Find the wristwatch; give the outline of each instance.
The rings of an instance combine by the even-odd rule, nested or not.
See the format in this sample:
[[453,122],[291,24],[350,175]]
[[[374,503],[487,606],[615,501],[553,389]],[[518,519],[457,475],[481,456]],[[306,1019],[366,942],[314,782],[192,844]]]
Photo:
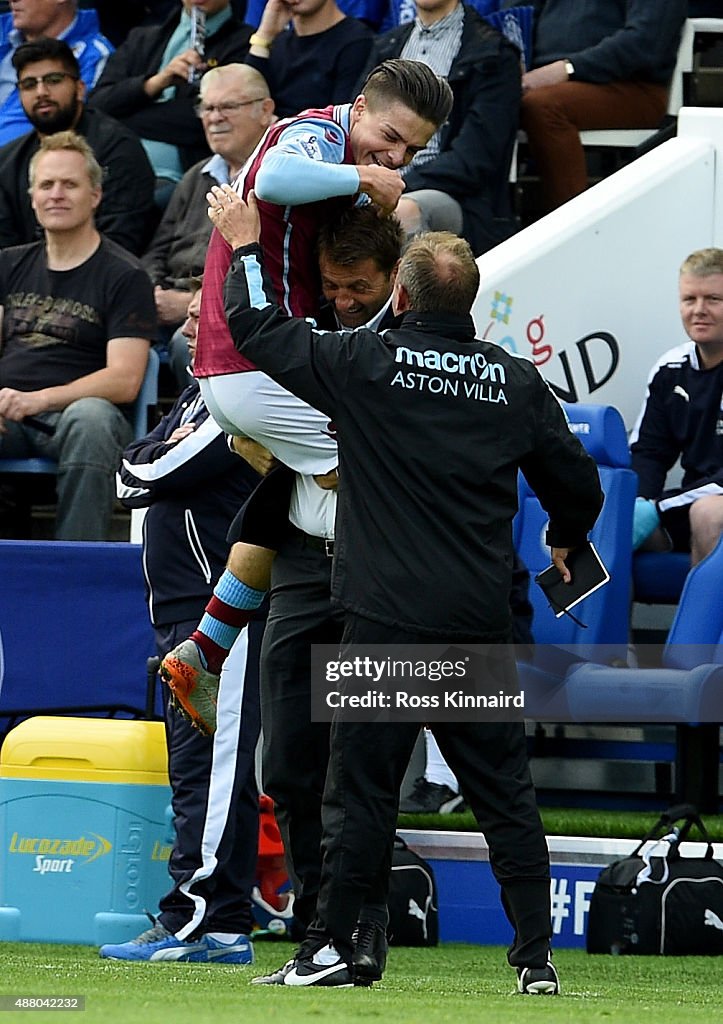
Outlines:
[[575,77],[575,68],[573,64],[570,60],[566,59],[564,62],[565,69],[569,80]]

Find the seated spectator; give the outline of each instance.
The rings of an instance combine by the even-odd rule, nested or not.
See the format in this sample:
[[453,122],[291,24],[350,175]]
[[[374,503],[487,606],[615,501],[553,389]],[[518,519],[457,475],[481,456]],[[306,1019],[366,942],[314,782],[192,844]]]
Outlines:
[[80,69],[80,76],[87,89],[93,87],[113,49],[112,43],[101,34],[97,15],[94,10],[77,10],[77,0],[60,0],[50,3],[45,0],[23,0],[12,4],[10,13],[0,15],[0,145],[28,132],[31,126],[26,116],[17,87],[15,71],[12,60],[14,53],[21,44],[34,41],[42,37],[53,37],[65,41],[77,56]]
[[152,223],[154,175],[142,146],[134,133],[103,113],[84,109],[85,86],[79,75],[78,63],[67,42],[48,37],[20,46],[13,55],[22,105],[33,130],[0,148],[0,247],[27,243],[42,237],[42,230],[34,214],[27,188],[29,162],[45,136],[70,129],[86,138],[103,170],[103,195],[95,218],[97,228],[108,238],[137,254],[143,251],[148,237],[148,224]]
[[[632,466],[639,478],[639,493],[634,516],[634,546],[654,550],[690,551],[693,566],[713,550],[723,530],[723,248],[711,248],[694,251],[682,264],[679,277],[680,313],[688,341],[666,352],[652,369],[641,413],[631,436]],[[679,457],[683,471],[681,487],[664,491],[667,473]]]
[[626,3],[594,0],[534,0],[535,12],[532,69],[523,75],[522,126],[543,185],[547,206],[554,209],[587,188],[586,158],[579,137],[580,130],[657,128],[666,113],[669,85],[676,61],[682,26],[686,16],[687,0],[630,0]]
[[[202,123],[208,145],[214,156],[200,161],[186,173],[174,191],[154,238],[142,261],[153,283],[159,326],[169,334],[183,323],[189,299],[190,279],[202,273],[212,226],[207,214],[206,194],[214,184],[228,183],[234,178],[253,151],[273,118],[274,104],[263,75],[242,63],[211,68],[202,78],[197,113]],[[186,339],[180,349],[180,365],[174,365],[174,351],[170,352],[172,367],[178,383],[184,387],[188,384]]]
[[[234,654],[230,655],[222,685],[235,691],[219,724],[219,743],[212,744],[166,704],[166,729],[175,836],[168,866],[173,886],[159,901],[160,912],[152,927],[131,941],[101,946],[100,955],[111,959],[155,963],[160,959],[213,964],[248,964],[253,962],[251,892],[256,881],[258,814],[254,753],[259,731],[258,665],[251,657],[245,680],[234,679]],[[230,453],[223,432],[212,420],[193,379],[160,424],[125,450],[118,477],[118,496],[128,508],[146,508],[143,543],[147,598],[159,654],[163,656],[192,627],[212,592],[212,581],[223,568],[228,548],[225,537],[234,516],[260,479],[248,464]],[[192,297],[183,329],[193,352],[200,307],[199,292]]]
[[448,79],[454,95],[454,105],[448,121],[436,132],[424,150],[416,155],[401,172],[407,187],[395,211],[409,237],[426,230],[449,230],[466,238],[477,256],[513,233],[516,227],[511,206],[509,172],[518,126],[520,95],[519,51],[471,7],[456,0],[418,0],[416,21],[395,28],[375,40],[368,69],[392,56],[420,60]]
[[158,23],[166,19],[176,7],[177,0],[107,0],[95,0],[94,7],[97,12],[102,30],[116,48],[125,40],[131,29],[143,24]]
[[268,0],[257,31],[252,36],[246,62],[261,72],[266,79],[280,117],[292,116],[302,110],[347,102],[354,99],[354,89],[367,63],[374,36],[365,24],[344,14],[333,0],[305,0],[291,5],[283,0]]
[[[208,67],[242,59],[246,52],[251,31],[233,12],[229,0],[181,0],[178,10],[162,24],[133,29],[126,40],[112,56],[89,100],[89,105],[102,110],[124,123],[138,135],[146,149],[157,179],[156,201],[161,210],[167,204],[174,187],[193,164],[209,154],[203,130],[193,111],[199,89],[194,77]],[[191,47],[192,8],[201,9],[207,18],[204,57]]]
[[0,455],[13,458],[45,456],[58,460],[56,536],[57,540],[107,541],[114,498],[114,474],[122,452],[133,436],[128,412],[139,391],[147,363],[149,343],[156,328],[151,284],[137,259],[98,233],[92,217],[101,200],[102,171],[85,139],[71,131],[45,136],[30,163],[30,188],[33,208],[46,236],[41,241],[0,251],[0,305],[2,309],[2,344],[0,354]]

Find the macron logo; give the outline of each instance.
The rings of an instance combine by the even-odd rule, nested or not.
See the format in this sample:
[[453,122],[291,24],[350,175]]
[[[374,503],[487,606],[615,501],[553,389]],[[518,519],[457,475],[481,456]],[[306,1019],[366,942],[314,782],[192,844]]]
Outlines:
[[461,354],[450,352],[442,352],[432,349],[417,351],[401,346],[396,349],[395,362],[463,376],[470,372],[478,380],[506,384],[506,378],[504,365],[488,362],[483,353]]

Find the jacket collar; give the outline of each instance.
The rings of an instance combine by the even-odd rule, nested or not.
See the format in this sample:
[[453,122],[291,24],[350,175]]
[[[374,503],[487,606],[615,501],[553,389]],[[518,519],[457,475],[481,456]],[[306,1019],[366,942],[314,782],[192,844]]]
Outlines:
[[461,342],[471,342],[476,340],[476,333],[474,324],[470,314],[457,314],[429,313],[409,311],[403,314],[400,326],[402,330],[411,329],[422,333],[435,335]]

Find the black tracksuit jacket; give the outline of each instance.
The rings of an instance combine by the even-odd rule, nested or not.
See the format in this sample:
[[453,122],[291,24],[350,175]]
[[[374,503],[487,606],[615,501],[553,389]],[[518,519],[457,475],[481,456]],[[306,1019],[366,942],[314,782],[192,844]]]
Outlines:
[[[225,565],[229,547],[226,537],[230,523],[260,479],[243,459],[229,451],[224,433],[211,417],[201,398],[197,381],[193,381],[158,425],[143,438],[134,441],[125,449],[117,480],[117,494],[126,508],[148,508],[143,524],[144,544],[143,561],[151,621],[155,627],[196,618],[204,608]],[[194,422],[196,429],[188,436],[175,444],[168,444],[168,438],[182,422]]]
[[318,332],[307,320],[285,318],[266,279],[259,272],[261,249],[250,245],[235,251],[226,283],[226,311],[236,347],[274,379],[329,416],[339,438],[340,472],[332,598],[352,613],[428,635],[495,641],[510,637],[509,596],[513,561],[512,520],[517,509],[517,472],[520,467],[549,514],[548,544],[571,547],[584,540],[603,503],[596,465],[567,426],[561,407],[532,363],[475,337],[471,316],[405,313],[400,327],[379,334],[363,329],[350,333]]

